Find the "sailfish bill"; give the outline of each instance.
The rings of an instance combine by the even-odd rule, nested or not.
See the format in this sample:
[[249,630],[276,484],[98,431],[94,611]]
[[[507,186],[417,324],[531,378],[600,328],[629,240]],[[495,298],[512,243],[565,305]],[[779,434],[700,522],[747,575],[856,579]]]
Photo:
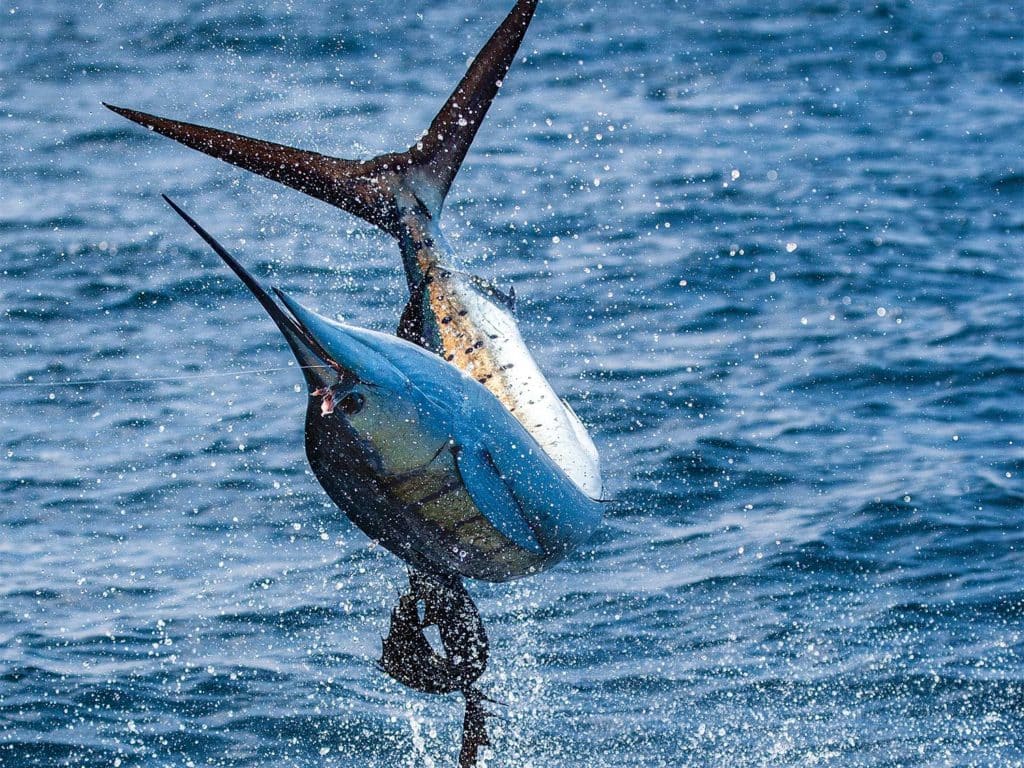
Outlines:
[[509,69],[535,11],[537,0],[520,0],[480,51],[421,139],[404,152],[386,154],[364,161],[347,160],[107,104],[113,111],[192,148],[287,185],[336,206],[381,228],[398,242],[411,295],[396,334],[434,352],[482,384],[513,414],[567,476],[590,498],[600,498],[602,489],[597,451],[586,430],[571,408],[555,393],[526,346],[514,316],[514,294],[501,291],[480,278],[449,268],[453,254],[438,224],[444,200],[478,130]]

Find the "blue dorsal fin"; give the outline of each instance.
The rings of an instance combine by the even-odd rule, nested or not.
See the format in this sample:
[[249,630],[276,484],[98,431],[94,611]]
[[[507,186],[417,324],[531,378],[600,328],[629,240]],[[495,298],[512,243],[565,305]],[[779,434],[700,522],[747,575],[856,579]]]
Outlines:
[[422,138],[405,152],[384,154],[366,161],[346,160],[220,130],[105,104],[112,111],[189,147],[284,184],[336,206],[370,222],[397,238],[401,237],[401,209],[412,200],[414,208],[436,220],[440,215],[445,197],[488,110],[516,54],[537,5],[537,0],[519,0],[479,53]]

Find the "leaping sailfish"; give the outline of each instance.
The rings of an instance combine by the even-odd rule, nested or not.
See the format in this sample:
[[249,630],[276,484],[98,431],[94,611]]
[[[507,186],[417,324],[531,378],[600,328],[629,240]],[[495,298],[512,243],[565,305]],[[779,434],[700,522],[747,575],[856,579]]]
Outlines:
[[[588,537],[600,520],[601,477],[596,447],[570,406],[556,395],[526,347],[514,318],[515,298],[478,277],[450,268],[452,252],[439,224],[446,196],[479,128],[510,67],[536,9],[537,0],[520,0],[485,44],[426,131],[409,149],[363,161],[347,160],[107,104],[112,111],[194,149],[292,187],[372,223],[398,240],[410,294],[396,335],[437,354],[465,375],[399,340],[332,323],[278,293],[283,308],[212,237],[174,203],[170,203],[242,279],[278,325],[303,367],[311,397],[306,418],[306,453],[318,481],[355,523],[410,564],[410,591],[393,611],[380,667],[401,683],[426,693],[462,692],[467,699],[460,767],[475,765],[478,748],[488,743],[482,694],[473,686],[486,665],[488,644],[482,621],[459,576],[501,581],[543,571]],[[427,625],[438,626],[446,656],[432,649],[422,632]]]
[[515,293],[504,293],[481,278],[450,269],[452,250],[438,226],[446,196],[478,130],[509,69],[535,11],[537,0],[519,0],[474,60],[423,136],[404,152],[384,154],[366,161],[347,160],[107,104],[112,111],[185,145],[308,194],[366,220],[394,237],[399,243],[410,293],[398,330],[398,335],[432,350],[479,381],[497,397],[582,491],[596,499],[602,494],[598,451],[572,408],[553,391],[523,341],[514,318]]

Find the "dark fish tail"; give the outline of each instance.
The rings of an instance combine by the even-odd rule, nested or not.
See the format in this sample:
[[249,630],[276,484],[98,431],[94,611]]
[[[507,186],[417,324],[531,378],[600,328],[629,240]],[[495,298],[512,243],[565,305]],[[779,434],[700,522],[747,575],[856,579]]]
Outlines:
[[437,220],[449,189],[519,47],[537,5],[537,0],[520,0],[481,50],[422,138],[405,152],[387,154],[365,161],[346,160],[207,127],[169,119],[106,104],[112,111],[192,148],[294,188],[365,219],[400,240],[403,236],[402,216],[410,213]]
[[438,214],[445,197],[463,161],[474,138],[514,59],[537,6],[537,0],[520,0],[477,55],[466,73],[436,116],[422,139],[405,153],[426,177],[438,196],[435,206]]

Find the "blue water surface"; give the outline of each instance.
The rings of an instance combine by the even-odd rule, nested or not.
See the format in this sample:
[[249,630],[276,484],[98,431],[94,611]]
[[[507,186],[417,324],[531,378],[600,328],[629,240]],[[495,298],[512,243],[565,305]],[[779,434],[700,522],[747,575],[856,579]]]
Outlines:
[[[497,700],[490,766],[1024,766],[1024,150],[1023,10],[1017,0],[550,1],[546,0],[453,189],[444,220],[463,267],[517,287],[523,333],[555,386],[593,429],[614,503],[596,539],[552,572],[508,585],[471,584],[492,635],[493,659],[482,687]],[[355,158],[405,147],[418,136],[512,0],[217,2],[0,2],[0,766],[443,766],[455,763],[461,715],[457,700],[418,696],[389,681],[375,665],[389,610],[406,577],[401,563],[354,528],[314,482],[303,457],[301,378],[274,326],[212,253],[158,199],[169,192],[257,273],[313,306],[371,328],[393,330],[407,293],[394,244],[340,211],[149,134],[99,106],[103,100]]]

